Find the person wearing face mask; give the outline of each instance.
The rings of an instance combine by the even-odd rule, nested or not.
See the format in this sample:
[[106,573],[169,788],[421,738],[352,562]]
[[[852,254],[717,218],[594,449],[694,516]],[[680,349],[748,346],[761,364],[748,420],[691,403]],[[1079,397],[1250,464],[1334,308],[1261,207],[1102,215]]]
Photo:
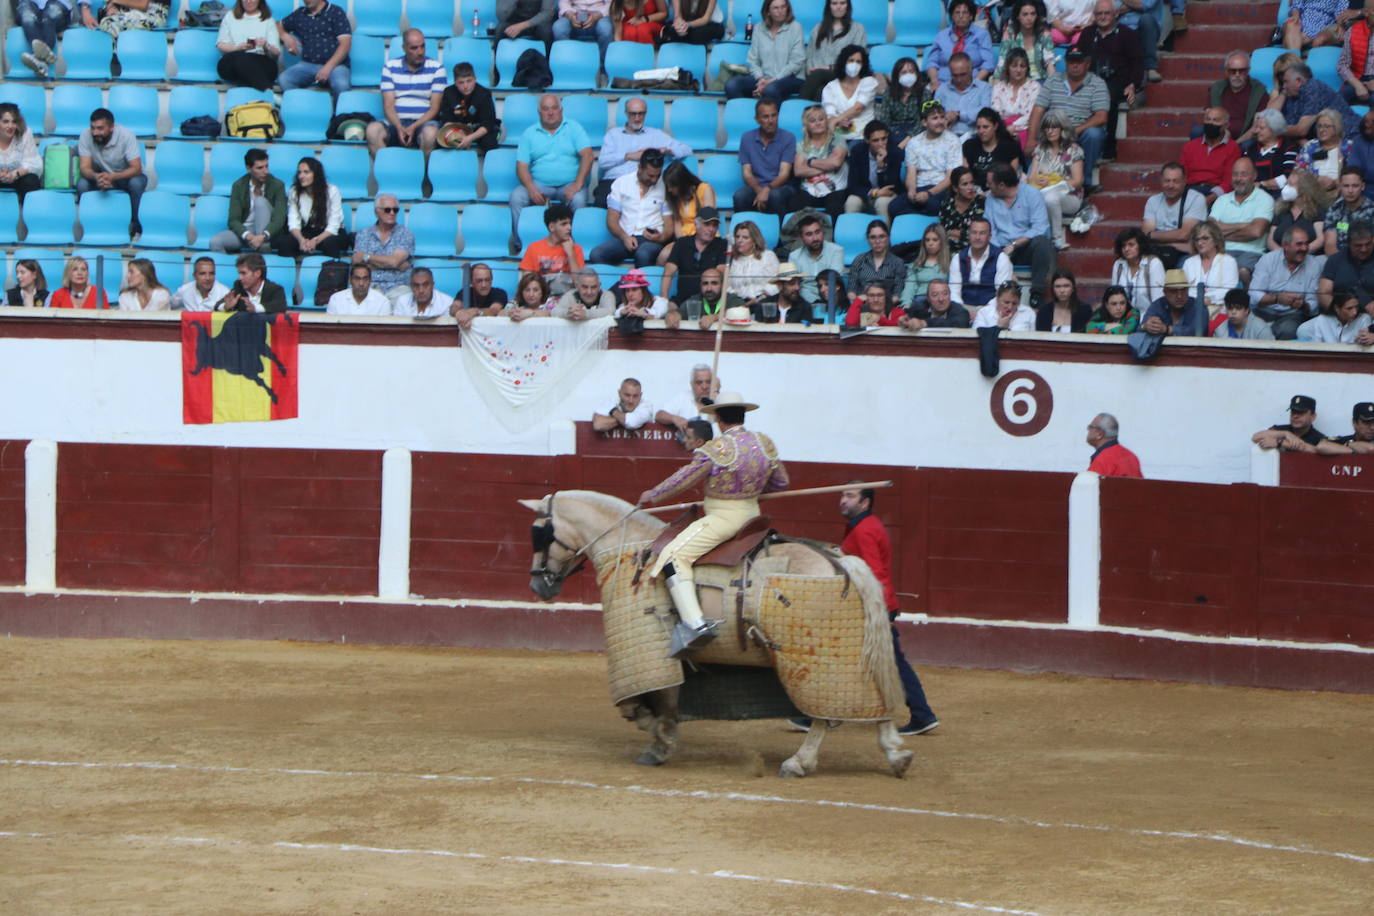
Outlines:
[[856,45],[848,45],[840,53],[834,66],[839,76],[824,86],[821,95],[821,103],[838,140],[846,141],[861,138],[865,127],[874,117],[874,101],[879,90],[879,82],[872,73],[866,48]]
[[1232,167],[1241,154],[1239,145],[1229,138],[1227,129],[1228,115],[1223,108],[1210,108],[1203,115],[1203,136],[1185,143],[1177,160],[1183,167],[1187,177],[1187,186],[1205,196],[1210,204],[1218,195],[1232,191],[1231,176]]

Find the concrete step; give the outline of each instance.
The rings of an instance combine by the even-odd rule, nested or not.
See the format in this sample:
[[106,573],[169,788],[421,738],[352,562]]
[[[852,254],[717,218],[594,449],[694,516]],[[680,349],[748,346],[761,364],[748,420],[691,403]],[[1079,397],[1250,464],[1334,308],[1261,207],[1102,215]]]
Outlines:
[[1118,161],[1123,164],[1137,164],[1157,170],[1160,165],[1177,158],[1187,138],[1181,137],[1161,137],[1142,138],[1128,137],[1118,140]]
[[1215,25],[1226,26],[1234,25],[1239,26],[1264,25],[1271,29],[1277,24],[1278,3],[1239,3],[1195,2],[1189,4],[1187,10],[1187,20],[1190,26],[1189,34],[1198,27]]
[[1134,138],[1171,138],[1186,139],[1194,125],[1201,124],[1201,112],[1191,107],[1185,110],[1149,107],[1131,112],[1127,117],[1127,136]]
[[1150,85],[1147,91],[1147,110],[1153,108],[1176,110],[1193,110],[1199,112],[1207,105],[1209,89],[1213,79],[1182,79],[1168,78],[1163,82]]
[[1156,162],[1121,161],[1104,165],[1099,168],[1099,183],[1105,193],[1156,193],[1159,185],[1159,168],[1168,159],[1161,159]]
[[1267,46],[1272,36],[1273,24],[1255,24],[1237,23],[1200,26],[1192,26],[1175,40],[1174,51],[1181,54],[1208,55],[1223,55],[1236,48],[1251,50]]
[[1195,54],[1171,53],[1161,57],[1159,69],[1164,79],[1163,85],[1179,80],[1211,82],[1224,76],[1224,54],[1238,46],[1233,43],[1218,52]]
[[1137,221],[1143,217],[1145,202],[1153,192],[1142,190],[1138,191],[1099,192],[1091,197],[1091,203],[1102,213],[1104,221]]

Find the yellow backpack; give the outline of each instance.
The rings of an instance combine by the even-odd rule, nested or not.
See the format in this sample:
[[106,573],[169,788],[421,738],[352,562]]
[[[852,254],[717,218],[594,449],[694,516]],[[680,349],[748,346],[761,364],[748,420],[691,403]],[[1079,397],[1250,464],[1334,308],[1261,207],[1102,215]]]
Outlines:
[[234,106],[225,115],[226,135],[241,138],[272,139],[280,137],[284,131],[284,125],[276,106],[266,101],[255,101]]

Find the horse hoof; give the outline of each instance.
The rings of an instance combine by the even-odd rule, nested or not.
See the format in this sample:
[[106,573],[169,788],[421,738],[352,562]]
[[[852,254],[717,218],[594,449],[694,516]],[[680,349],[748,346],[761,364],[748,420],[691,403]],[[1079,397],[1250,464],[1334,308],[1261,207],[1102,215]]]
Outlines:
[[636,764],[644,766],[662,766],[666,761],[654,755],[650,752],[646,751],[639,756],[635,761]]
[[790,759],[783,762],[780,767],[778,775],[782,778],[802,778],[806,776],[807,772],[801,765]]
[[903,778],[911,763],[914,755],[912,751],[903,751],[889,759],[893,775],[900,779]]

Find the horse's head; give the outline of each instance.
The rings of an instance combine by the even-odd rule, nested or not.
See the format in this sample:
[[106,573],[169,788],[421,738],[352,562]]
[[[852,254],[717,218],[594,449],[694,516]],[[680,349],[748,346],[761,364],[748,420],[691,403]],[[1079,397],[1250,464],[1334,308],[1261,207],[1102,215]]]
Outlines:
[[519,500],[521,504],[535,513],[537,517],[531,528],[531,538],[533,551],[530,586],[532,590],[541,600],[547,601],[559,595],[564,580],[579,569],[585,562],[585,557],[580,550],[560,539],[555,529],[554,501],[556,494],[551,494],[539,500]]

